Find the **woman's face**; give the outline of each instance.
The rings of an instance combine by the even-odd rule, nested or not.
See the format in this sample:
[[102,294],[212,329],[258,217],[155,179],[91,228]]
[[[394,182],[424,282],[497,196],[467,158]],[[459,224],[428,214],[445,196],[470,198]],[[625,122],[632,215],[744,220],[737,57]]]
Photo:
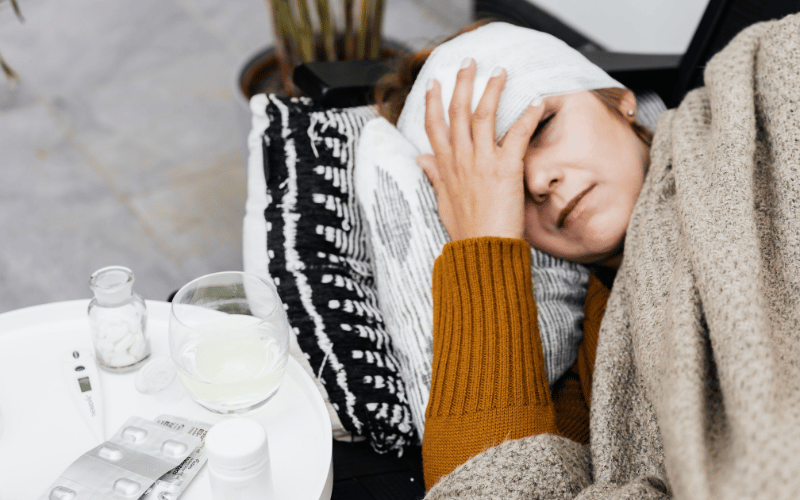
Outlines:
[[[544,99],[545,112],[524,158],[526,191],[525,214],[526,237],[532,246],[567,260],[584,263],[601,263],[616,255],[621,248],[633,208],[643,184],[649,156],[648,148],[635,134],[629,123],[614,114],[589,91]],[[628,109],[635,109],[635,101],[631,95],[622,100],[621,111],[627,116]]]

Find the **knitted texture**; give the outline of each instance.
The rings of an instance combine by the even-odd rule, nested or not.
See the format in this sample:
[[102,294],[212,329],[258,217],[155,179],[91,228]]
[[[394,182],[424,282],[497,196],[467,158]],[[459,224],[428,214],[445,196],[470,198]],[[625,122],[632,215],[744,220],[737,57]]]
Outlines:
[[[431,292],[431,280],[434,262],[450,239],[438,216],[436,193],[422,170],[416,163],[417,149],[396,128],[383,118],[377,118],[366,124],[362,130],[355,161],[354,183],[356,193],[369,229],[373,267],[379,304],[405,384],[406,393],[417,430],[422,435],[425,423],[424,412],[428,402],[432,365],[433,298]],[[528,249],[533,276],[532,287],[539,310],[538,320],[544,351],[547,380],[552,384],[566,372],[575,361],[582,334],[583,305],[589,273],[585,266],[555,258],[540,251]]]
[[[440,483],[425,496],[426,500],[438,500],[454,498],[465,499],[498,499],[508,500],[537,499],[568,500],[574,498],[580,491],[591,483],[589,447],[552,435],[543,434],[530,438],[508,441],[479,455],[458,468],[451,476],[457,476],[459,480]],[[535,462],[530,460],[530,456],[542,457]],[[491,471],[491,475],[487,477],[487,471]],[[521,462],[527,466],[521,467]]]
[[449,244],[448,249],[436,263],[434,274],[435,313],[434,364],[437,368],[431,388],[431,397],[426,414],[428,422],[423,440],[423,458],[427,487],[440,476],[478,452],[507,440],[535,434],[556,432],[555,412],[543,368],[544,362],[536,320],[536,308],[530,284],[530,253],[528,245],[521,240],[508,244],[496,237],[471,240],[460,240]]
[[[800,322],[800,146],[800,14],[777,21],[755,24],[741,33],[707,64],[704,87],[691,92],[676,110],[669,111],[658,120],[650,169],[630,222],[623,262],[615,281],[600,332],[592,390],[591,460],[566,462],[562,457],[574,456],[575,444],[556,437],[525,438],[530,447],[507,443],[478,456],[439,482],[429,493],[428,498],[552,498],[605,499],[641,498],[720,499],[795,499],[800,486],[800,345],[797,326]],[[547,446],[532,446],[546,439]],[[500,464],[497,457],[512,457]]]
[[[542,433],[558,434],[582,443],[588,443],[588,411],[582,381],[590,385],[598,330],[589,325],[572,369],[554,385],[553,396],[546,378],[541,338],[537,324],[537,306],[530,286],[531,272],[530,246],[524,240],[486,237],[449,242],[436,262],[433,275],[434,321],[433,377],[423,442],[423,456],[426,484],[429,488],[442,476],[481,451],[509,440]],[[594,278],[589,285],[587,317],[600,316],[609,292]]]

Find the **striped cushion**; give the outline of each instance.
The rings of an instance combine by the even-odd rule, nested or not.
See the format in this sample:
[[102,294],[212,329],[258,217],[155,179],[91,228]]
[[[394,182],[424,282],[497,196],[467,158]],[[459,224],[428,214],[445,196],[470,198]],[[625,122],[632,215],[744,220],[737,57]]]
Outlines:
[[[372,107],[337,109],[325,108],[307,98],[284,98],[271,95],[255,97],[251,102],[255,118],[250,138],[251,160],[249,178],[264,172],[266,194],[262,221],[245,222],[246,241],[255,234],[256,242],[245,247],[245,269],[265,266],[278,288],[300,348],[343,427],[355,436],[365,436],[376,451],[402,450],[406,445],[418,443],[405,391],[377,303],[367,237],[353,190],[353,154],[361,126],[376,115]],[[258,238],[266,239],[266,252],[257,250]],[[255,200],[253,185],[248,178],[250,184],[249,206]],[[260,208],[248,206],[248,215]],[[261,165],[254,164],[254,159],[264,158]],[[258,115],[265,118],[257,128]]]

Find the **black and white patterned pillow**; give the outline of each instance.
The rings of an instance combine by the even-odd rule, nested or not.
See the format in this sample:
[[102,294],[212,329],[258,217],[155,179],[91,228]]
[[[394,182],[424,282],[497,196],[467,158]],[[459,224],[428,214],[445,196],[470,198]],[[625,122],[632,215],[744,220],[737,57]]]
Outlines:
[[[284,303],[298,342],[315,375],[322,383],[331,404],[345,429],[355,435],[366,437],[377,452],[400,451],[407,445],[418,442],[405,392],[377,300],[370,259],[369,240],[355,196],[353,181],[353,156],[361,127],[377,114],[372,107],[337,109],[326,108],[307,98],[283,98],[270,95],[251,101],[254,114],[262,112],[258,107],[264,105],[265,127],[250,133],[250,148],[261,146],[266,177],[266,265]],[[250,164],[250,173],[258,166]]]

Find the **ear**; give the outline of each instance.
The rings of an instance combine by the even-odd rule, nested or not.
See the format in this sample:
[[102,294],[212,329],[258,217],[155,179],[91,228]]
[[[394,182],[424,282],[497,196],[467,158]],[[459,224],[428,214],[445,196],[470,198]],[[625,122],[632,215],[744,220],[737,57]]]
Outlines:
[[631,90],[625,89],[624,93],[619,105],[619,111],[624,118],[630,123],[635,122],[637,108],[635,95]]

